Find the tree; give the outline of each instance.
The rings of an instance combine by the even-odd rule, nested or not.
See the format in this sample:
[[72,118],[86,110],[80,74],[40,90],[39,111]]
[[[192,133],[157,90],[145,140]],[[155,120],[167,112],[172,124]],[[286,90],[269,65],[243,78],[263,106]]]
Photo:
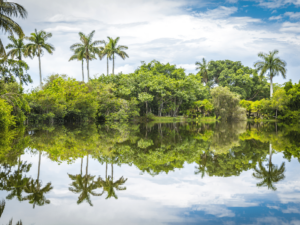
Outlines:
[[202,62],[198,62],[194,63],[196,64],[196,70],[199,70],[199,72],[202,77],[202,83],[203,81],[206,85],[207,84],[209,80],[208,70],[209,62],[207,64],[207,62],[204,57],[202,60]]
[[262,181],[256,185],[259,187],[263,187],[265,186],[274,191],[278,190],[277,189],[274,185],[274,183],[276,183],[284,179],[285,178],[284,174],[285,170],[285,163],[282,163],[280,167],[279,168],[273,164],[271,163],[267,164],[268,170],[266,170],[262,164],[261,160],[258,165],[258,168],[254,168],[255,172],[254,174],[253,172],[253,176],[258,179],[262,179]]
[[80,193],[79,197],[78,198],[77,204],[81,204],[85,199],[89,204],[91,206],[93,206],[92,201],[91,203],[90,195],[95,196],[100,196],[104,193],[95,193],[93,190],[97,189],[99,187],[97,182],[94,181],[95,176],[92,176],[88,174],[88,154],[87,156],[86,173],[83,177],[82,174],[82,168],[81,170],[81,174],[75,175],[68,174],[69,178],[73,181],[69,190],[74,193]]
[[77,55],[78,55],[78,58],[81,59],[85,58],[87,63],[87,69],[88,77],[88,81],[90,80],[89,65],[89,61],[95,58],[94,55],[95,54],[101,55],[100,54],[100,49],[96,46],[104,42],[99,40],[93,41],[93,39],[95,31],[92,31],[90,34],[86,35],[81,32],[79,32],[80,39],[81,43],[76,43],[72,45],[71,45],[70,49]]
[[32,81],[31,77],[27,72],[29,69],[29,67],[25,61],[19,60],[9,59],[6,57],[2,59],[0,59],[0,79],[4,81],[6,83],[11,83],[16,82],[15,78],[19,78],[20,85],[31,83],[32,83]]
[[100,51],[99,58],[101,59],[106,56],[107,58],[107,75],[109,75],[109,59],[111,59],[110,51],[109,50],[109,46],[107,42],[103,41],[104,47],[103,46],[99,47]]
[[[14,21],[11,17],[19,17],[23,19],[27,18],[27,12],[25,8],[19,4],[17,3],[12,2],[8,2],[4,0],[0,0],[0,27],[5,33],[9,33],[12,37],[14,33],[21,37],[24,35],[23,31],[19,24]],[[0,38],[0,56],[3,56],[2,57],[6,55],[4,47]]]
[[243,108],[239,105],[240,99],[239,95],[230,91],[228,87],[219,87],[212,88],[211,92],[212,98],[212,102],[214,106],[214,108],[217,119],[220,115],[222,120],[246,120],[246,113],[244,108]]
[[[84,63],[84,59],[88,58],[86,56],[86,54],[81,55],[80,53],[75,53],[70,57],[69,61],[77,60],[82,62],[82,80],[84,83],[84,65],[83,67]],[[91,60],[94,59],[96,59],[95,55],[92,55]]]
[[26,57],[27,55],[31,57],[32,58],[35,56],[37,56],[39,60],[39,67],[40,85],[40,89],[42,89],[42,80],[41,61],[41,56],[45,55],[44,54],[44,51],[48,52],[49,54],[53,54],[53,52],[55,49],[53,45],[49,43],[46,42],[48,39],[52,37],[52,34],[44,31],[40,31],[38,32],[35,28],[35,32],[30,34],[32,35],[30,37],[26,37],[26,39],[30,41],[32,43],[28,43],[25,48],[25,53]]
[[113,68],[112,73],[114,76],[115,59],[115,54],[119,56],[120,56],[124,61],[126,57],[129,58],[128,54],[123,50],[127,50],[128,48],[127,46],[119,45],[119,46],[117,45],[119,41],[120,37],[118,37],[115,39],[108,37],[109,41],[107,48],[107,50],[106,50],[109,57],[112,57],[113,63]]
[[23,199],[22,194],[23,191],[30,179],[25,176],[24,178],[22,174],[23,173],[28,173],[31,167],[31,164],[28,164],[28,165],[19,160],[18,164],[18,168],[13,174],[9,176],[7,181],[8,191],[11,191],[11,193],[5,198],[10,200],[13,199],[15,196],[20,202]]
[[29,200],[29,204],[33,204],[33,208],[35,208],[35,205],[42,206],[45,204],[50,204],[50,200],[46,199],[46,198],[44,195],[53,189],[50,182],[45,185],[47,186],[42,187],[41,188],[42,184],[39,180],[40,179],[33,180],[35,179],[31,179],[27,184],[24,189],[25,192],[29,194],[21,200]]
[[29,204],[33,204],[33,208],[35,208],[35,205],[42,206],[45,204],[50,204],[50,200],[46,199],[46,198],[44,195],[53,189],[52,185],[51,187],[51,182],[47,183],[46,186],[42,187],[42,183],[39,179],[40,173],[41,152],[40,150],[39,152],[38,173],[36,180],[32,179],[29,180],[24,189],[25,192],[29,194],[29,195],[23,198],[22,200],[29,200]]
[[263,60],[259,61],[254,64],[254,65],[259,73],[260,70],[260,75],[261,77],[268,72],[268,76],[270,80],[270,96],[272,99],[273,95],[273,78],[278,75],[281,74],[283,78],[286,78],[286,62],[285,62],[278,57],[275,56],[280,52],[277,50],[273,50],[275,51],[270,51],[269,54],[268,54],[261,52],[257,56]]
[[12,60],[13,59],[16,57],[20,62],[22,59],[22,55],[23,55],[25,50],[24,37],[17,39],[13,36],[9,36],[8,39],[13,43],[8,44],[6,47],[6,49],[11,49],[9,50],[11,51],[7,52],[7,56],[11,56]]
[[273,99],[272,97],[271,102],[271,107],[276,110],[275,118],[277,119],[278,111],[279,109],[280,111],[286,109],[291,97],[292,96],[287,95],[285,90],[283,88],[278,90],[274,93]]

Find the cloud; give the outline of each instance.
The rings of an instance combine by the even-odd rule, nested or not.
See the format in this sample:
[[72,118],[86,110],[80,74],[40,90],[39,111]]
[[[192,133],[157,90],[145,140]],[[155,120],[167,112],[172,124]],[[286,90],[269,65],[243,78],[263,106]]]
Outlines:
[[237,0],[226,0],[226,2],[231,3],[237,3],[239,1]]
[[300,33],[300,22],[296,23],[287,22],[283,23],[281,28],[280,29],[281,32],[287,32],[296,33]]
[[300,0],[272,0],[268,1],[264,0],[259,0],[259,5],[267,8],[280,8],[286,5],[295,4],[293,5],[299,6],[300,4]]
[[294,213],[299,214],[300,212],[300,210],[297,208],[290,207],[284,210],[281,211],[284,213]]
[[282,16],[280,15],[278,16],[273,16],[268,19],[270,20],[278,20],[282,19]]
[[227,17],[231,15],[236,12],[237,12],[238,8],[236,7],[231,7],[219,6],[219,7],[215,9],[209,10],[207,12],[203,13],[199,13],[198,16],[205,18],[209,18],[214,19]]
[[81,30],[77,27],[73,27],[61,26],[57,26],[53,28],[48,28],[44,29],[45,31],[50,32],[77,32]]
[[286,12],[284,15],[289,17],[291,19],[300,19],[300,12]]

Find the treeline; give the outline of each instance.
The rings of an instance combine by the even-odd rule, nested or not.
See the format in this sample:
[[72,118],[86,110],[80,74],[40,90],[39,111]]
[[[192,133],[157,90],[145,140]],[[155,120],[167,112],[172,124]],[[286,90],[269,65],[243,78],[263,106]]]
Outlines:
[[[129,74],[103,75],[88,82],[78,81],[65,75],[53,75],[44,80],[43,89],[37,88],[24,95],[22,86],[13,81],[7,81],[1,80],[0,102],[2,109],[0,118],[2,128],[16,123],[56,122],[73,121],[90,121],[103,120],[126,121],[142,117],[150,119],[156,116],[166,116],[173,117],[182,116],[194,118],[208,117],[215,117],[222,120],[244,120],[251,117],[268,119],[273,118],[289,121],[293,121],[299,119],[299,84],[292,84],[290,80],[282,87],[276,84],[274,86],[275,94],[270,100],[269,85],[265,78],[260,78],[255,72],[256,70],[245,67],[240,62],[224,61],[209,62],[217,67],[211,71],[220,71],[219,82],[211,86],[204,82],[200,73],[194,74],[186,74],[184,69],[169,64],[163,64],[157,61],[142,64],[134,73]],[[234,77],[240,81],[244,79],[248,82],[231,82]],[[231,75],[224,78],[225,73]],[[257,99],[253,101],[247,99]]]

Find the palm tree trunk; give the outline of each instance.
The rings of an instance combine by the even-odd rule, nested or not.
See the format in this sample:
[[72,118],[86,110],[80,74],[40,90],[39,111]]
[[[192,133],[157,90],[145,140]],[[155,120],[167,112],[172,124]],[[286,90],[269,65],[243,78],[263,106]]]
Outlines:
[[113,180],[113,162],[111,165],[111,170],[112,182]]
[[273,94],[273,81],[272,80],[273,78],[270,74],[270,98],[272,98]]
[[39,62],[39,69],[40,83],[40,89],[42,89],[42,79],[41,66],[41,62],[40,55],[38,56]]
[[114,76],[114,74],[115,61],[114,55],[113,53],[113,70],[112,71]]
[[89,74],[90,76],[89,71],[89,61],[90,60],[86,59],[87,61],[87,68],[88,78],[88,82],[90,79],[90,77]]
[[87,153],[87,158],[86,171],[86,176],[87,178],[88,170],[88,161],[89,155]]
[[272,161],[272,145],[270,141],[269,148],[269,165],[271,165]]
[[41,151],[39,151],[39,157],[38,170],[37,180],[39,180],[40,173],[40,169],[41,155]]
[[109,65],[108,54],[107,57],[107,75],[109,75]]
[[108,167],[107,166],[107,161],[106,163],[106,170],[105,177],[107,180],[107,171]]
[[82,174],[82,170],[83,162],[83,158],[81,158],[81,176]]
[[82,58],[82,80],[84,83],[84,60]]

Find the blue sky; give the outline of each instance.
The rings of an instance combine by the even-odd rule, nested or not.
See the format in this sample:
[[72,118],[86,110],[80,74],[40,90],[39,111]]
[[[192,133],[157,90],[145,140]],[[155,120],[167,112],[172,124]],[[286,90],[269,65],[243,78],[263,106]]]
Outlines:
[[[119,58],[116,61],[116,72],[131,73],[139,66],[141,61],[148,62],[155,59],[165,63],[170,62],[186,69],[187,73],[195,73],[195,62],[200,60],[204,57],[208,60],[222,60],[227,59],[241,62],[247,66],[253,66],[254,62],[258,60],[257,53],[266,52],[276,49],[280,52],[279,56],[287,62],[287,80],[276,77],[275,82],[282,83],[292,78],[293,82],[299,82],[300,58],[300,0],[274,0],[270,1],[260,0],[247,1],[237,0],[218,1],[170,0],[88,0],[84,1],[76,0],[45,0],[41,1],[33,0],[15,0],[28,9],[29,15],[26,20],[18,20],[27,35],[36,28],[39,30],[43,29],[52,33],[53,37],[49,41],[57,48],[53,55],[45,55],[42,59],[43,77],[56,73],[66,74],[79,80],[81,79],[81,62],[67,62],[71,54],[69,46],[78,41],[78,31],[88,33],[95,29],[95,40],[105,40],[107,36],[120,37],[120,44],[128,46],[129,59],[123,60]],[[91,76],[98,75],[106,72],[106,60],[91,62]],[[33,87],[38,85],[38,59],[27,59],[34,82],[29,88]],[[2,34],[1,39],[7,44],[6,36]]]

